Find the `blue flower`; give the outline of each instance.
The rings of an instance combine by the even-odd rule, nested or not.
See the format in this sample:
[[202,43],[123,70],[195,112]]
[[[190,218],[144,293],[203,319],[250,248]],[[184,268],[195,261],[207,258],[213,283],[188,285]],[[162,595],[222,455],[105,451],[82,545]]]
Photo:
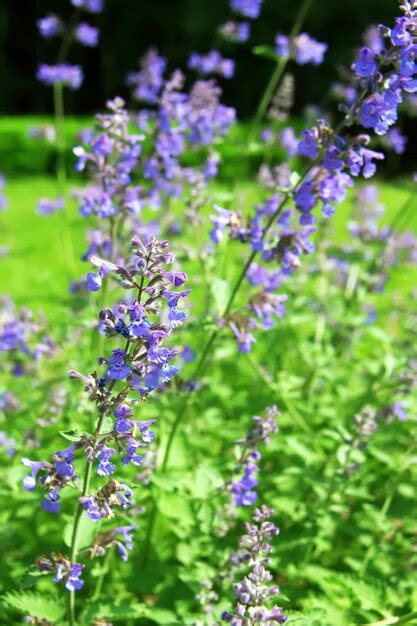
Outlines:
[[131,367],[125,363],[126,354],[122,349],[117,349],[112,352],[112,355],[108,361],[109,366],[107,374],[108,378],[115,380],[121,380],[125,378],[130,375],[131,371]]
[[358,76],[362,78],[366,78],[373,77],[377,69],[377,64],[374,59],[374,53],[367,47],[362,47],[359,53],[359,56],[353,64],[352,68]]

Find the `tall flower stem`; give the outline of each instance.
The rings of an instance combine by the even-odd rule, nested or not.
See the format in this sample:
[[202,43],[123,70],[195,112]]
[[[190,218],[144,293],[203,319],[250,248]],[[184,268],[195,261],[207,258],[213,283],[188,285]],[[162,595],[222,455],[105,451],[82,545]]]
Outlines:
[[57,160],[57,165],[56,169],[57,175],[58,194],[63,197],[65,197],[66,185],[66,177],[65,154],[66,145],[65,128],[64,101],[63,86],[61,83],[55,83],[53,87],[55,124],[56,132]]
[[[249,143],[252,141],[257,128],[261,122],[267,111],[273,96],[283,75],[289,60],[288,57],[281,57],[277,62],[268,84],[259,103],[258,107],[252,122],[249,135]],[[295,21],[289,37],[291,39],[297,36],[300,32],[306,17],[312,5],[314,0],[304,0]]]
[[[74,517],[73,528],[71,538],[70,557],[72,563],[76,562],[78,553],[79,535],[80,523],[83,510],[81,503],[78,502]],[[86,496],[89,490],[91,479],[93,465],[93,461],[87,461],[87,463],[84,475],[82,489],[82,497]],[[69,626],[76,626],[75,615],[75,591],[69,591]],[[97,421],[96,429],[96,433],[100,432],[106,413],[106,411],[102,411]],[[111,391],[114,385],[114,380],[109,387],[109,391]]]
[[[67,178],[65,153],[66,149],[65,110],[64,103],[64,89],[63,84],[55,83],[53,87],[54,116],[55,120],[56,144],[57,153],[56,172],[58,195],[63,199],[63,230],[61,236],[63,250],[69,276],[75,274],[73,246],[66,202]],[[80,10],[76,9],[73,13],[67,28],[58,53],[56,63],[59,64],[64,62],[68,54],[73,35],[73,31],[80,14]]]
[[74,275],[74,254],[70,227],[66,203],[66,194],[67,182],[65,156],[66,147],[65,126],[64,99],[63,85],[59,83],[55,83],[53,87],[54,103],[54,109],[56,136],[57,159],[56,168],[57,188],[58,196],[62,198],[63,204],[62,214],[63,218],[63,226],[61,234],[61,239],[64,256],[69,276]]

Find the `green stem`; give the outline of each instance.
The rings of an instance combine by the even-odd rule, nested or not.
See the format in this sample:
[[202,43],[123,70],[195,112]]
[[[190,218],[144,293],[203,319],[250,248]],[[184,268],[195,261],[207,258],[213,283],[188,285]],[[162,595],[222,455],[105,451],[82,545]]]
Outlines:
[[409,623],[417,619],[417,611],[413,611],[400,617],[391,616],[380,621],[376,622],[369,623],[361,626],[384,626],[397,625]]
[[[72,563],[76,562],[78,553],[79,533],[80,522],[83,510],[81,503],[78,501],[77,507],[75,511],[73,529],[71,539],[70,558]],[[82,492],[82,497],[86,496],[89,490],[91,479],[93,465],[93,461],[88,461],[86,467],[83,481]],[[69,597],[69,626],[75,626],[76,622],[75,619],[75,592],[70,590]],[[96,433],[100,432],[106,412],[104,410],[98,419],[96,427]],[[113,388],[111,384],[110,389]]]
[[406,217],[409,211],[412,206],[415,195],[415,193],[413,190],[406,199],[390,223],[388,227],[391,231],[395,230],[400,223],[404,217]]
[[63,215],[63,226],[61,234],[61,239],[65,262],[66,262],[68,276],[75,275],[74,258],[74,253],[68,214],[66,194],[67,180],[66,172],[65,155],[66,146],[65,129],[64,96],[63,85],[56,82],[53,88],[56,137],[57,159],[56,167],[57,189],[57,195],[62,198],[63,202],[62,217]]
[[56,134],[57,160],[57,166],[56,170],[57,174],[58,194],[59,195],[65,198],[66,186],[65,148],[66,150],[65,125],[64,102],[63,85],[60,83],[55,83],[53,87],[55,124]]
[[[289,57],[282,57],[277,61],[276,66],[262,97],[253,120],[249,136],[249,143],[252,141],[254,133],[265,115],[267,111],[273,96],[283,75],[289,60]],[[312,6],[313,0],[304,0],[290,33],[289,38],[292,39],[297,36],[300,32],[308,12]]]
[[101,572],[97,580],[97,582],[92,598],[93,600],[97,600],[100,597],[104,582],[106,576],[110,568],[114,553],[114,550],[111,548],[109,548],[106,555]]

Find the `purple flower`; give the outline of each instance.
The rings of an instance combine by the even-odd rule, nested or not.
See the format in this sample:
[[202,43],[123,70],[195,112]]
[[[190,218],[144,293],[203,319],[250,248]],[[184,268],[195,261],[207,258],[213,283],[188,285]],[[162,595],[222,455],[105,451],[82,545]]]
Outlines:
[[298,151],[300,155],[313,159],[317,158],[319,153],[318,151],[317,140],[315,135],[313,131],[308,130],[304,130],[302,133],[304,138],[299,142],[298,147]]
[[53,37],[58,34],[62,30],[62,25],[60,20],[58,16],[52,13],[48,13],[44,18],[40,18],[37,22],[37,25],[41,36],[47,39]]
[[64,63],[53,66],[42,63],[39,66],[37,72],[37,77],[39,81],[49,86],[56,84],[60,84],[67,86],[73,90],[77,90],[81,85],[83,81],[83,73],[81,67],[77,65],[71,65],[67,63]]
[[246,22],[237,22],[229,21],[220,26],[220,31],[223,36],[227,39],[234,42],[241,43],[248,41],[250,34],[250,23]]
[[313,190],[313,186],[312,182],[304,182],[295,193],[295,201],[298,208],[303,212],[307,212],[311,210],[317,203],[317,199],[315,195]]
[[293,42],[296,62],[300,65],[304,65],[310,63],[314,65],[319,65],[323,62],[325,54],[329,45],[319,42],[305,33],[303,33],[294,38]]
[[400,155],[404,153],[407,145],[408,139],[401,131],[398,127],[392,128],[383,136],[381,140],[384,146],[394,151],[395,153]]
[[133,549],[133,541],[131,533],[136,529],[136,525],[127,525],[129,526],[118,527],[114,529],[114,533],[121,536],[121,540],[116,540],[115,544],[118,550],[119,554],[123,561],[127,562],[128,558],[128,550]]
[[185,290],[181,292],[174,292],[167,290],[163,290],[163,294],[167,300],[168,306],[175,309],[177,307],[179,299],[183,298],[187,296],[191,293],[191,290]]
[[353,62],[352,69],[355,71],[356,75],[362,78],[366,78],[373,77],[377,69],[377,64],[374,58],[374,54],[368,47],[363,47],[360,51],[358,57],[354,63]]
[[86,281],[86,285],[88,290],[94,292],[96,292],[100,290],[102,285],[102,277],[98,274],[92,273],[94,272],[90,272],[87,274]]
[[81,8],[88,12],[98,14],[103,10],[103,4],[104,4],[103,0],[70,0],[72,5],[76,7]]
[[364,44],[376,55],[380,55],[384,48],[384,40],[382,36],[380,28],[376,25],[372,25],[368,27],[363,36]]
[[94,47],[98,46],[99,32],[98,28],[92,26],[84,22],[80,22],[77,26],[75,30],[75,37],[79,43],[87,47]]
[[258,472],[258,466],[249,463],[244,466],[244,474],[238,481],[232,484],[231,489],[234,498],[235,506],[252,506],[257,499],[257,493],[255,489],[258,484],[258,481],[255,474]]
[[124,350],[120,349],[115,349],[117,350],[113,350],[112,355],[108,361],[109,367],[107,373],[108,377],[113,380],[121,380],[129,376],[131,372],[131,367],[125,363],[126,354]]
[[23,485],[26,490],[31,491],[35,490],[36,486],[36,479],[39,472],[44,468],[48,467],[48,463],[44,462],[39,462],[31,461],[26,458],[22,458],[21,462],[25,467],[29,467],[31,472],[29,476],[26,476],[23,480]]
[[176,287],[182,286],[187,279],[187,276],[185,272],[165,272],[164,276],[170,283]]
[[57,199],[42,198],[38,201],[37,212],[41,215],[45,216],[49,216],[63,209],[64,205],[64,199],[61,197],[55,198]]
[[69,570],[65,586],[67,590],[71,591],[75,591],[80,589],[84,586],[84,582],[81,578],[82,573],[85,566],[79,563],[72,563]]
[[223,58],[218,50],[212,50],[206,55],[199,54],[195,52],[192,52],[188,60],[188,67],[195,70],[204,76],[212,74],[217,74],[222,77],[228,79],[233,77],[235,68],[235,62],[231,59]]
[[413,25],[409,18],[404,16],[395,19],[396,24],[394,28],[390,31],[390,37],[393,45],[401,47],[410,44],[412,40],[412,35],[410,31],[413,27]]
[[108,476],[114,473],[116,468],[114,464],[110,462],[110,458],[115,454],[115,450],[106,446],[102,446],[99,450],[96,456],[99,462],[97,469],[98,476]]
[[134,87],[134,96],[137,100],[152,104],[156,102],[164,83],[163,75],[166,69],[167,63],[166,59],[158,54],[156,50],[150,49],[145,56],[140,59],[140,68],[139,72],[130,72],[127,77],[127,83]]
[[275,42],[276,46],[275,51],[278,57],[290,57],[291,52],[290,39],[285,35],[281,34],[277,34],[275,38]]
[[263,0],[230,0],[230,6],[232,10],[248,18],[252,19],[256,19],[259,17]]
[[299,141],[296,136],[293,128],[287,127],[281,131],[280,136],[280,140],[281,144],[287,152],[287,153],[291,158],[297,154],[299,146]]

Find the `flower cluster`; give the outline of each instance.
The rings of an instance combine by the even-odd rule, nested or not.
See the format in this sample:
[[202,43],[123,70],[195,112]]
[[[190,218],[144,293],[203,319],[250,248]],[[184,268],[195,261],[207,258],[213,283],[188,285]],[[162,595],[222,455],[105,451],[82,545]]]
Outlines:
[[[155,105],[156,110],[142,110],[138,117],[139,128],[146,133],[153,134],[152,144],[143,158],[143,174],[148,190],[148,203],[153,208],[159,208],[164,199],[184,197],[184,188],[189,188],[187,203],[191,212],[204,203],[202,199],[207,181],[217,176],[219,156],[212,146],[218,139],[226,134],[235,120],[235,110],[220,103],[221,90],[213,80],[198,80],[192,84],[188,92],[184,91],[184,75],[176,69],[166,81],[163,77],[165,66],[162,59],[153,52],[145,56],[141,61],[141,71],[134,76],[130,75],[130,83],[134,85],[134,92],[142,99]],[[191,167],[182,165],[182,155],[198,151],[197,164]]]
[[398,110],[399,106],[407,95],[415,93],[417,89],[415,79],[417,72],[415,41],[417,10],[415,3],[405,0],[401,4],[403,15],[397,19],[394,28],[379,27],[385,38],[383,44],[371,47],[366,46],[361,49],[352,67],[357,77],[357,91],[371,92],[364,97],[356,99],[352,106],[347,103],[345,107],[353,120],[360,123],[364,128],[373,130],[379,135],[385,135],[398,119]]
[[316,40],[306,33],[302,33],[290,40],[286,35],[281,34],[277,34],[275,40],[275,51],[278,57],[283,57],[294,60],[299,65],[303,65],[312,64],[317,66],[323,63],[325,54],[329,45]]
[[139,72],[130,72],[127,76],[127,82],[129,86],[133,87],[133,95],[137,101],[149,104],[156,104],[164,83],[164,75],[167,65],[166,59],[158,54],[157,50],[152,48],[139,60]]
[[[73,40],[86,47],[97,47],[99,38],[99,29],[86,22],[81,22],[73,19],[67,27],[63,21],[59,16],[53,13],[49,13],[44,17],[37,21],[38,30],[42,38],[49,39],[59,36],[63,37],[65,42]],[[83,81],[84,77],[81,66],[69,64],[60,58],[55,65],[50,65],[43,63],[39,65],[36,76],[38,80],[48,86],[56,85],[57,84],[68,87],[73,90],[79,89]],[[71,0],[72,4],[78,10],[83,9],[87,12],[94,13],[101,13],[103,6],[103,0]]]
[[263,0],[230,0],[230,6],[232,10],[239,14],[250,19],[256,19],[259,17],[262,5]]
[[116,527],[107,532],[103,532],[98,534],[89,550],[89,555],[91,558],[102,557],[110,547],[116,546],[118,552],[123,561],[128,561],[128,551],[133,548],[133,541],[131,533],[135,530],[136,526],[134,525],[127,525],[129,526]]
[[[217,244],[227,229],[231,238],[250,243],[253,254],[245,277],[253,284],[263,286],[262,294],[248,304],[254,316],[236,315],[227,319],[242,351],[248,351],[255,340],[252,331],[260,325],[271,327],[271,316],[279,317],[283,314],[282,297],[274,293],[285,276],[291,275],[300,264],[302,255],[314,249],[311,239],[317,219],[313,211],[319,204],[323,218],[328,219],[334,214],[336,205],[341,203],[357,177],[371,178],[377,170],[377,162],[384,159],[383,153],[370,149],[371,136],[364,134],[350,135],[348,129],[354,124],[374,130],[377,135],[385,135],[397,120],[398,108],[405,95],[415,90],[417,65],[414,61],[416,53],[413,38],[417,16],[417,8],[408,2],[402,2],[403,17],[397,20],[395,28],[384,30],[389,45],[380,56],[363,49],[354,65],[358,84],[353,101],[341,107],[346,116],[336,132],[323,120],[319,120],[312,128],[303,130],[301,140],[288,137],[292,149],[310,162],[303,176],[290,172],[286,166],[279,166],[272,171],[265,168],[262,182],[275,193],[261,206],[255,206],[255,215],[247,221],[238,213],[220,208],[212,218],[213,226],[211,237]],[[279,269],[266,270],[263,266],[254,265],[253,258],[259,253],[265,263],[280,261]],[[295,209],[283,209],[290,199],[295,203]],[[296,229],[290,225],[298,215],[300,228]]]
[[81,575],[85,566],[79,563],[71,563],[65,556],[61,555],[52,554],[38,559],[37,564],[39,571],[47,573],[51,572],[55,574],[53,580],[58,583],[63,582],[67,591],[76,591],[82,588],[85,582],[81,579]]
[[51,86],[55,84],[60,84],[68,87],[73,90],[77,90],[81,85],[84,79],[82,68],[78,65],[72,65],[68,63],[62,63],[55,65],[50,65],[43,63],[39,65],[37,72],[37,79],[46,85]]
[[255,424],[254,428],[250,430],[245,438],[236,442],[243,452],[239,461],[239,471],[243,472],[243,476],[230,484],[230,489],[236,506],[251,506],[256,502],[258,495],[255,488],[258,486],[257,474],[259,470],[258,465],[261,458],[259,447],[268,444],[271,436],[278,431],[276,420],[279,412],[276,406],[272,406],[265,409],[265,416],[253,416]]
[[[132,505],[132,491],[129,486],[113,477],[117,470],[117,462],[119,458],[122,466],[140,466],[143,459],[140,452],[152,442],[155,436],[152,427],[156,420],[136,420],[128,401],[131,394],[136,394],[136,402],[173,378],[178,369],[170,363],[179,351],[163,345],[172,331],[185,320],[187,314],[179,308],[179,302],[189,294],[188,290],[176,291],[175,287],[181,287],[187,278],[184,272],[172,270],[168,267],[175,261],[167,242],[152,239],[145,243],[134,237],[132,244],[132,253],[127,265],[114,264],[95,257],[91,259],[98,269],[98,273],[89,275],[87,283],[96,290],[105,276],[112,275],[130,295],[112,309],[107,309],[100,312],[100,332],[108,338],[122,341],[123,347],[114,348],[108,358],[100,357],[97,362],[105,369],[100,376],[95,370],[88,377],[72,370],[69,377],[82,380],[90,400],[97,406],[98,420],[94,433],[81,433],[69,447],[54,454],[51,461],[32,461],[26,458],[21,461],[31,472],[24,480],[24,488],[33,492],[38,482],[46,492],[41,506],[47,511],[58,514],[61,508],[61,492],[68,484],[81,489],[79,505],[90,520],[113,519],[117,508],[126,509]],[[129,526],[117,528],[98,536],[90,551],[92,555],[99,555],[109,546],[115,544],[122,559],[126,559],[132,544],[130,533],[134,528]],[[106,480],[96,493],[91,492],[89,482],[80,486],[75,463],[79,451],[83,452],[86,461],[91,467],[96,466],[97,477]],[[71,579],[74,563],[57,569],[55,560],[50,568],[58,571],[55,581]],[[117,383],[121,387],[116,391]]]
[[247,22],[237,22],[229,21],[219,26],[219,31],[224,38],[230,41],[237,43],[243,43],[249,40],[250,34],[250,24]]
[[225,611],[222,615],[223,621],[229,623],[233,626],[254,626],[260,624],[270,625],[286,623],[287,617],[278,605],[270,606],[270,601],[279,595],[280,590],[277,585],[271,584],[274,578],[268,568],[270,559],[269,555],[272,550],[271,542],[273,538],[279,534],[279,530],[270,520],[274,512],[265,506],[254,510],[252,523],[245,523],[246,534],[241,537],[238,552],[232,557],[231,562],[234,566],[245,565],[250,571],[242,581],[234,585],[234,590],[238,600],[235,612]]
[[46,216],[50,216],[60,211],[64,208],[64,201],[62,197],[59,197],[55,199],[45,198],[47,197],[43,197],[39,199],[37,207],[37,212],[41,215]]
[[235,64],[232,59],[224,58],[221,56],[220,52],[216,50],[212,50],[206,55],[199,54],[196,52],[192,52],[188,60],[188,67],[196,71],[200,74],[204,76],[216,74],[224,78],[232,78],[235,70]]
[[31,311],[25,308],[18,310],[10,300],[0,300],[0,351],[4,356],[1,365],[9,369],[14,376],[22,376],[29,372],[31,362],[39,360],[42,356],[51,356],[55,351],[55,345],[45,332],[45,320],[41,319],[37,321]]

